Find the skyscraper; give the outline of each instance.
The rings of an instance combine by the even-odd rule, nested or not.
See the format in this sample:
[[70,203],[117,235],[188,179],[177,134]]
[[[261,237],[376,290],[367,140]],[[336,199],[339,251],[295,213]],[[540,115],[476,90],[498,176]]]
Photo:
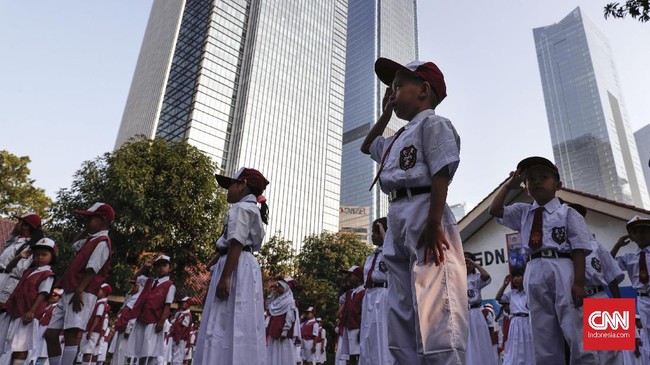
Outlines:
[[[405,64],[418,58],[417,37],[417,8],[415,0],[356,0],[349,2],[348,11],[345,99],[343,134],[343,152],[341,186],[341,205],[370,207],[369,224],[376,218],[386,215],[388,207],[388,200],[377,184],[370,193],[368,190],[378,169],[378,165],[360,152],[360,146],[372,126],[381,114],[381,105],[385,87],[374,74],[374,61],[379,57],[386,57]],[[386,135],[391,135],[405,123],[394,116],[386,131]]]
[[650,195],[650,123],[637,131],[634,134],[638,150],[640,163],[644,174],[646,185],[648,188]]
[[135,134],[174,140],[184,140],[210,155],[218,166],[228,175],[242,166],[258,168],[271,182],[266,193],[271,211],[268,232],[269,236],[279,231],[298,249],[305,235],[338,230],[342,131],[347,14],[347,0],[318,1],[264,0],[187,0],[183,2],[156,0],[153,5],[116,144],[116,149]]
[[558,23],[533,30],[555,160],[561,172],[562,181],[566,187],[587,192],[621,202],[643,207],[650,207],[650,199],[642,173],[636,145],[627,116],[610,46],[606,38],[589,19],[583,16],[581,10],[577,8]]

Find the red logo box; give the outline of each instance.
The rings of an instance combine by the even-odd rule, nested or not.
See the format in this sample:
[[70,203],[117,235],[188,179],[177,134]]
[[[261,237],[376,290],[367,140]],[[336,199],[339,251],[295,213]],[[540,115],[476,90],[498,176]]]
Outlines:
[[583,334],[584,350],[635,350],[635,300],[630,298],[608,298],[590,299],[584,299]]

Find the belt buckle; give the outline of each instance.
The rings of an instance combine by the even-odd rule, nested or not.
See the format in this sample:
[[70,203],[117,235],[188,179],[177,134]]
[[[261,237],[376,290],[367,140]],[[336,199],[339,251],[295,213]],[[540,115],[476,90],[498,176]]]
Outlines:
[[541,257],[548,258],[557,258],[557,256],[555,253],[555,251],[549,250],[544,250],[542,251],[541,252]]
[[397,197],[397,189],[396,189],[389,191],[388,198],[389,202],[393,202]]

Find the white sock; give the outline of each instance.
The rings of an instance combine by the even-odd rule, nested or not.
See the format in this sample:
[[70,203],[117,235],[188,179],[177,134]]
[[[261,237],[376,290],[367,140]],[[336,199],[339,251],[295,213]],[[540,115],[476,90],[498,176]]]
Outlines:
[[13,361],[13,365],[24,365],[25,361],[26,360],[22,360],[14,359]]
[[66,345],[63,350],[63,352],[61,358],[60,365],[73,365],[78,351],[78,346],[68,346]]
[[60,365],[61,361],[61,356],[58,356],[54,357],[50,357],[49,360],[49,364],[52,365]]

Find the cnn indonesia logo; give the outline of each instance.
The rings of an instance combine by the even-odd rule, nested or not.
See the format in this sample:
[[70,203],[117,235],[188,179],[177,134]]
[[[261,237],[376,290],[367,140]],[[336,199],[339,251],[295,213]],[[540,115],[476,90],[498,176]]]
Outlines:
[[605,298],[591,299],[587,298],[584,302],[583,333],[584,346],[585,350],[635,350],[635,325],[634,323],[635,303],[634,299],[628,298],[623,299]]

